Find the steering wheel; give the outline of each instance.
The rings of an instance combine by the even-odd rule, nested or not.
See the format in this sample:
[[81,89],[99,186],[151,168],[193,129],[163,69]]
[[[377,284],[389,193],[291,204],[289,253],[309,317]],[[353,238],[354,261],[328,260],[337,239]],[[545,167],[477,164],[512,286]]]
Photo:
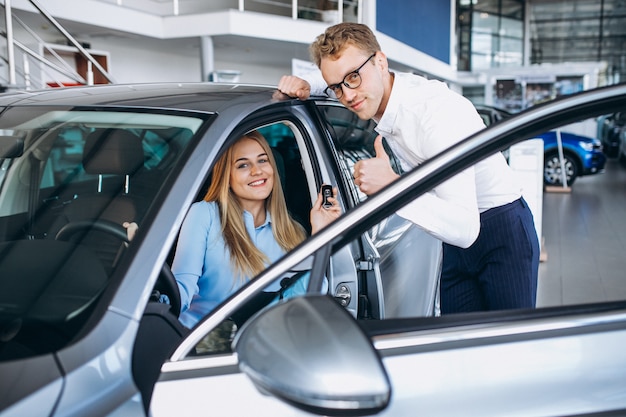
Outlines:
[[[75,235],[87,232],[89,230],[93,230],[107,233],[128,245],[129,241],[126,230],[124,227],[117,223],[105,220],[83,220],[71,222],[63,226],[56,234],[55,240],[71,241]],[[181,302],[179,288],[174,276],[166,262],[162,267],[155,285],[155,289],[169,298],[170,310],[177,318],[179,316],[181,308]]]

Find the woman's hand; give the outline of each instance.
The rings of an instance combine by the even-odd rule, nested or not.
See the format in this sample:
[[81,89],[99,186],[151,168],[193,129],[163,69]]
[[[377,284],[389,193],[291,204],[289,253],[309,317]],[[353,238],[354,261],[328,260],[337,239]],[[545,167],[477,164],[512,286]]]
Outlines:
[[127,231],[128,240],[131,241],[134,237],[138,229],[138,227],[137,223],[133,222],[124,222],[122,225]]
[[339,203],[336,199],[337,193],[337,189],[333,187],[333,197],[329,197],[328,201],[333,205],[325,208],[322,205],[323,199],[321,193],[319,193],[317,198],[310,213],[310,220],[313,234],[325,227],[340,216],[342,212]]

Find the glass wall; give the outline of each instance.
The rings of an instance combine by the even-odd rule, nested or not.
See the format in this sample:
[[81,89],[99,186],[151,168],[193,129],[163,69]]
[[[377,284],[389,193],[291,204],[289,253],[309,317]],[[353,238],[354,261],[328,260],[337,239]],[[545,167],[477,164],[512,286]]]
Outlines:
[[503,67],[522,66],[524,59],[524,0],[457,0],[457,26],[458,70],[465,71],[473,71]]
[[622,0],[578,0],[569,2],[557,1],[531,2],[529,8],[530,40],[531,44],[530,63],[535,64],[571,62],[607,62],[608,84],[620,82],[620,75],[626,71],[626,2]]
[[[524,54],[528,55],[529,64],[553,64],[575,62],[605,62],[607,66],[605,75],[607,84],[620,83],[626,70],[626,1],[622,0],[457,0],[457,69],[463,71],[479,71],[492,68],[519,66],[524,65]],[[524,37],[526,29],[530,49],[524,51]],[[523,26],[526,19],[528,27]]]

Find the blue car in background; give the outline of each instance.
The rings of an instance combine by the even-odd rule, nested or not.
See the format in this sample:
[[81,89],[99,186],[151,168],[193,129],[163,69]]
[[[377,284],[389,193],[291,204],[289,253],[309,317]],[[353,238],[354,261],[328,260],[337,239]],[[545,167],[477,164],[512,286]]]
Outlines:
[[[559,155],[557,136],[557,130],[552,130],[534,137],[544,139],[544,185],[562,185],[563,170],[565,171],[567,185],[571,186],[578,177],[603,172],[607,159],[603,151],[603,146],[600,140],[563,131],[560,132],[563,152],[563,161],[562,165]],[[476,105],[478,111],[487,126],[513,115],[509,112],[492,106]]]
[[[577,177],[599,173],[603,171],[607,159],[602,150],[603,148],[601,142],[597,139],[565,132],[560,132],[563,151],[563,166],[567,177],[567,185],[571,185]],[[557,131],[549,131],[537,136],[544,140],[544,184],[549,185],[562,185],[562,167],[558,152]]]

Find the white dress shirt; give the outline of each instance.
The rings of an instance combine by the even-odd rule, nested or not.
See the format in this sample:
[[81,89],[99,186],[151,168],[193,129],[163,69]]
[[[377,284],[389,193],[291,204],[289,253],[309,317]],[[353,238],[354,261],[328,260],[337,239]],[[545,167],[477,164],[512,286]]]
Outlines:
[[[390,97],[384,114],[377,122],[376,131],[382,135],[401,162],[404,169],[409,170],[445,149],[485,127],[482,119],[468,99],[452,91],[442,82],[407,73],[396,73]],[[477,238],[480,227],[480,212],[512,202],[521,196],[521,190],[515,181],[513,173],[500,152],[479,162],[473,167],[448,180],[398,211],[399,215],[409,220],[446,243],[464,248],[469,247]]]

